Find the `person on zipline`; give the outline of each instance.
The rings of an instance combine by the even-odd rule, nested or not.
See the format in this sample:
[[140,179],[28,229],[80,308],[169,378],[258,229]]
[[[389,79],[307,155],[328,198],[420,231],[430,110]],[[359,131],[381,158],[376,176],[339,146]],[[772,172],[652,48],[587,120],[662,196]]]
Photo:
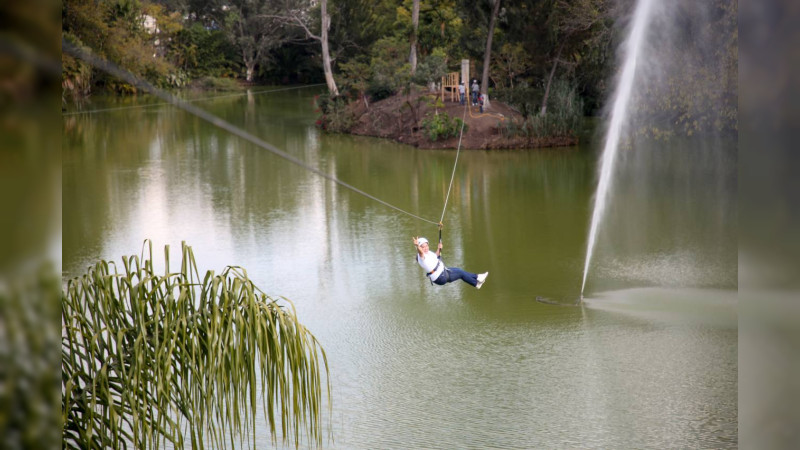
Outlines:
[[440,240],[436,253],[430,252],[428,241],[425,237],[413,237],[413,242],[417,252],[416,260],[430,278],[431,282],[441,286],[459,279],[479,289],[485,281],[489,273],[476,274],[467,272],[459,268],[449,268],[445,266],[441,259],[441,254],[442,244]]

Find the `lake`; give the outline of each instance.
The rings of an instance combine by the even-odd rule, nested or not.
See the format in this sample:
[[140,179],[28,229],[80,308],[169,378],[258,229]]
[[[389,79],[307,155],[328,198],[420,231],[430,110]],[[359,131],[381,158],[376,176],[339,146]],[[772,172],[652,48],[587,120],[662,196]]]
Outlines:
[[[314,97],[319,87],[283,90],[255,89],[248,95],[220,95],[194,103],[327,174],[403,210],[399,211],[337,184],[166,104],[147,98],[95,98],[84,113],[63,115],[62,182],[63,208],[62,277],[79,277],[94,261],[140,253],[145,238],[153,241],[157,256],[167,244],[177,260],[182,240],[192,246],[200,268],[219,272],[227,265],[240,265],[266,294],[292,299],[300,319],[322,343],[330,363],[333,409],[328,421],[335,440],[325,442],[325,448],[724,448],[737,446],[737,258],[735,141],[630,142],[619,166],[608,216],[601,230],[583,301],[579,302],[599,143],[590,132],[577,148],[461,152],[443,222],[444,259],[447,265],[490,274],[480,291],[462,283],[432,287],[413,258],[412,235],[438,239],[437,227],[402,211],[436,222],[440,221],[457,151],[418,149],[374,138],[324,134],[315,127]],[[264,447],[270,443],[266,425],[256,438]]]

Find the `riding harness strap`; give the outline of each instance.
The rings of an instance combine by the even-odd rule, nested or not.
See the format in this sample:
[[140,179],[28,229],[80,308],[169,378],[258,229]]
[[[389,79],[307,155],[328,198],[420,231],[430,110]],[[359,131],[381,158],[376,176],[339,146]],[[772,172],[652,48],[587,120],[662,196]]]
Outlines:
[[442,263],[441,258],[437,263],[437,264],[432,271],[428,272],[426,276],[430,276],[429,277],[434,273],[435,273],[438,268]]

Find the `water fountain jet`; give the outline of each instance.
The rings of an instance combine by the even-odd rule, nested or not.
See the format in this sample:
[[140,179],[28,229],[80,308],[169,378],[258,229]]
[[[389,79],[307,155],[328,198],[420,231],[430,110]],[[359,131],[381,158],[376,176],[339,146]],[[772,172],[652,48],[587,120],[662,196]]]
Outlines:
[[630,32],[624,44],[625,56],[615,92],[605,143],[601,158],[600,173],[590,228],[580,298],[582,300],[589,268],[592,258],[599,226],[602,221],[607,205],[613,171],[618,151],[620,138],[627,119],[628,107],[636,75],[637,64],[641,56],[641,52],[652,13],[654,0],[639,0],[634,14]]

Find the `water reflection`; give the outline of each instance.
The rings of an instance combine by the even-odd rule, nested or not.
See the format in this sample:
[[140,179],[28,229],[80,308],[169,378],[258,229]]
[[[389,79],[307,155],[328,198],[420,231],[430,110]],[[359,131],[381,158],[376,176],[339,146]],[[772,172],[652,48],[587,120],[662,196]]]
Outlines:
[[670,141],[669,143],[639,142],[623,151],[616,171],[610,207],[598,241],[597,257],[590,272],[588,285],[599,291],[638,286],[736,288],[738,271],[737,233],[736,142],[729,140],[694,140]]

